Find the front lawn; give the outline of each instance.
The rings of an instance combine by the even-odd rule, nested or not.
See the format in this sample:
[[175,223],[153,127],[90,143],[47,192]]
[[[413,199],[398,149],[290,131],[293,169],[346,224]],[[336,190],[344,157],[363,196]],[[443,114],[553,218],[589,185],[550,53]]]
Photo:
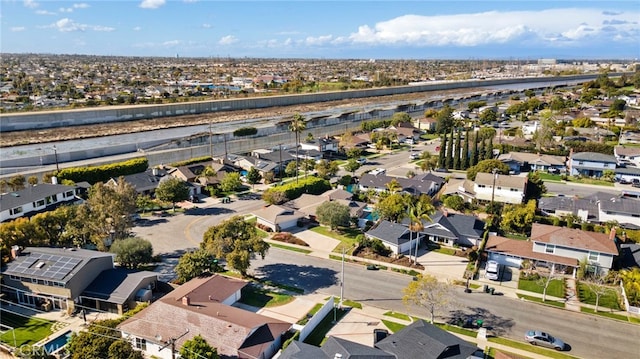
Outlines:
[[16,328],[13,330],[4,331],[7,330],[3,327],[0,337],[1,341],[14,347],[14,333],[15,335],[15,344],[17,348],[23,345],[32,345],[47,337],[52,334],[51,326],[54,322],[33,317],[27,317],[3,310],[2,309],[0,318],[2,325]]
[[[604,307],[609,308],[615,310],[620,310],[620,306],[619,302],[618,293],[616,289],[608,288],[605,293],[601,295],[599,300],[598,307]],[[588,304],[595,305],[596,303],[596,296],[589,288],[586,284],[582,283],[578,283],[578,291],[579,297],[581,302]]]
[[[549,284],[546,294],[550,296],[561,298],[565,298],[565,286],[564,279],[553,279]],[[543,294],[543,285],[541,285],[535,280],[529,280],[521,278],[518,283],[518,289]]]
[[524,350],[529,352],[538,354],[542,355],[547,358],[566,359],[573,359],[577,357],[550,349],[534,346],[528,343],[513,340],[501,337],[489,337],[488,341],[508,346],[514,348]]
[[345,248],[346,252],[349,253],[348,251],[353,248],[357,247],[357,236],[362,234],[361,230],[357,228],[341,228],[334,230],[330,230],[329,228],[322,226],[317,226],[309,229],[314,232],[340,241],[340,244],[334,248],[333,252],[340,253],[342,252],[342,248]]
[[542,298],[531,296],[526,295],[522,294],[517,294],[518,298],[519,298],[534,302],[550,305],[562,308],[566,307],[564,302],[551,300],[542,301]]

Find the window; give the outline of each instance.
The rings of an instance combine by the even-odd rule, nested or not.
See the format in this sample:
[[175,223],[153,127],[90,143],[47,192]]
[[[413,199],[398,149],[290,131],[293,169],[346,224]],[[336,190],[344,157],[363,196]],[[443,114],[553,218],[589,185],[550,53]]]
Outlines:
[[555,245],[546,244],[545,251],[547,253],[553,254],[555,251]]
[[588,260],[591,262],[597,262],[599,258],[599,253],[597,252],[589,252],[588,256]]
[[134,343],[135,348],[144,351],[146,351],[146,341],[145,339],[136,337]]
[[23,211],[22,207],[17,207],[10,210],[10,215],[15,215],[23,212]]
[[583,161],[579,161],[578,164],[579,165],[584,165],[584,162]]
[[73,191],[68,191],[65,193],[65,197],[72,197],[73,195]]

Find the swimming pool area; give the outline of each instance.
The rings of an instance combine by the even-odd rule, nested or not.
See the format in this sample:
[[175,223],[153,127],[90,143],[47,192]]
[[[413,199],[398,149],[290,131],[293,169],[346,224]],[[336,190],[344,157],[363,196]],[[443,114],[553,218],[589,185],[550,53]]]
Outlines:
[[56,352],[62,348],[67,344],[71,337],[72,333],[72,331],[68,331],[63,334],[44,344],[43,346],[47,353],[51,354]]

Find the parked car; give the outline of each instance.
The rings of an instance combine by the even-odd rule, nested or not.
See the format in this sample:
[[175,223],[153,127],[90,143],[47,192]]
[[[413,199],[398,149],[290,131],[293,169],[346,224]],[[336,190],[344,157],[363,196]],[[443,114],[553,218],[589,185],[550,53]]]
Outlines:
[[379,270],[379,267],[376,265],[374,264],[370,264],[366,266],[366,269],[369,270]]
[[419,152],[411,152],[410,154],[410,158],[411,160],[415,160],[419,158],[420,158],[421,153]]
[[486,265],[485,270],[485,276],[487,279],[494,280],[498,280],[500,276],[501,269],[501,265],[496,261],[492,260],[489,260]]
[[366,157],[362,157],[356,160],[360,165],[364,165],[368,162]]
[[525,333],[525,340],[534,346],[538,345],[554,349],[560,351],[565,350],[565,343],[560,339],[554,337],[547,333],[540,331],[534,330],[530,330]]

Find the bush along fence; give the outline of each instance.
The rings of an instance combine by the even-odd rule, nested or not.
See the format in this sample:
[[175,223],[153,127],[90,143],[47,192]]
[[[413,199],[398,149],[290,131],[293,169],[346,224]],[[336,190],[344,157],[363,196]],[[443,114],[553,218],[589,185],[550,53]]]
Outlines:
[[55,174],[59,180],[69,180],[75,182],[80,182],[85,181],[94,184],[98,182],[105,182],[112,178],[143,172],[147,170],[148,166],[148,162],[146,158],[136,158],[130,160],[92,167],[74,167],[62,169]]

